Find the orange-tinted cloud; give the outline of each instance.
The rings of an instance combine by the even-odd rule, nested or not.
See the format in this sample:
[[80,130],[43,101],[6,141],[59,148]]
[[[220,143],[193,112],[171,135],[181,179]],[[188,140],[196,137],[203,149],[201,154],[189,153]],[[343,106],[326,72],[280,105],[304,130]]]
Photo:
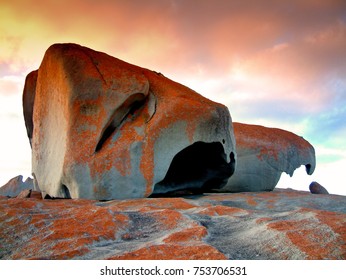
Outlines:
[[214,90],[219,92],[201,92],[215,98],[228,100],[236,104],[240,101],[251,103],[283,100],[296,106],[298,102],[309,103],[307,112],[317,112],[330,98],[331,93],[330,85],[345,74],[346,10],[346,2],[341,0],[321,1],[276,1],[180,0],[164,1],[152,0],[112,1],[108,0],[96,1],[70,0],[54,1],[50,0],[28,1],[13,1],[1,1],[0,29],[3,35],[1,39],[0,65],[9,65],[8,72],[21,70],[27,72],[38,66],[45,50],[54,42],[76,42],[108,53],[130,62],[160,71],[175,79],[202,85],[214,80]]
[[[8,121],[11,110],[19,117],[21,113],[21,94],[25,75],[32,70],[38,68],[46,49],[52,44],[58,42],[75,42],[110,54],[126,61],[161,72],[167,76],[189,86],[210,98],[225,104],[229,107],[234,120],[281,127],[303,135],[314,144],[318,144],[329,148],[346,149],[346,80],[346,0],[300,0],[284,1],[266,0],[262,1],[240,0],[97,0],[0,0],[0,97],[3,110],[0,120],[5,130],[14,124],[14,118]],[[22,139],[24,143],[18,143],[14,146],[30,148],[25,138],[12,136],[17,140]],[[8,138],[0,147],[7,147],[6,143],[16,143]],[[21,121],[20,125],[24,134],[24,125]]]
[[254,119],[285,119],[296,121],[330,110],[334,106],[346,103],[344,96],[345,88],[343,81],[346,74],[346,1],[340,0],[247,1],[211,0],[134,0],[130,1],[112,0],[89,1],[81,0],[68,0],[4,1],[0,0],[0,30],[2,35],[0,41],[0,76],[18,73],[22,75],[38,67],[45,50],[54,42],[75,42],[110,54],[126,61],[162,72],[167,76],[186,84],[212,99],[222,102],[229,106],[233,115],[240,120],[250,121]]
[[[72,41],[105,51],[135,63],[149,63],[149,67],[157,67],[171,69],[193,69],[196,64],[203,65],[211,74],[223,72],[235,58],[250,56],[286,41],[298,40],[311,35],[336,21],[346,7],[345,2],[336,0],[326,1],[236,1],[220,0],[216,1],[198,0],[144,1],[140,0],[124,1],[105,0],[97,1],[70,0],[54,1],[50,0],[22,1],[12,0],[1,3],[2,8],[0,24],[6,44],[2,44],[10,56],[16,54],[23,56],[33,55],[36,60],[42,57],[42,52],[53,42]],[[13,48],[18,51],[13,53]]]

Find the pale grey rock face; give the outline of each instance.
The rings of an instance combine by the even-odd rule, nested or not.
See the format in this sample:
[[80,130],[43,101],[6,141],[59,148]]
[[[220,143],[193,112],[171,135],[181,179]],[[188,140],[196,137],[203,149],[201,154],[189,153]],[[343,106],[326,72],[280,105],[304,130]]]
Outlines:
[[293,177],[294,170],[302,165],[305,165],[307,174],[310,175],[314,172],[315,166],[315,152],[313,147],[309,142],[298,136],[290,132],[281,129],[271,128],[255,125],[251,125],[239,123],[233,123],[234,131],[236,139],[237,155],[237,167],[235,172],[226,185],[219,191],[235,192],[258,191],[270,191],[274,189],[278,182],[283,171]]
[[35,86],[26,85],[27,92],[35,88],[32,118],[32,170],[37,184],[44,196],[97,199],[102,200],[146,197],[154,193],[164,193],[188,188],[197,190],[223,186],[234,171],[236,155],[232,123],[228,109],[223,105],[210,101],[188,88],[172,81],[158,73],[132,65],[105,54],[73,44],[55,44],[48,49],[38,71]]
[[15,197],[20,194],[23,190],[35,190],[33,180],[34,179],[28,178],[24,181],[23,182],[23,177],[24,176],[20,175],[9,180],[6,184],[1,187],[0,188],[0,195],[2,196]]

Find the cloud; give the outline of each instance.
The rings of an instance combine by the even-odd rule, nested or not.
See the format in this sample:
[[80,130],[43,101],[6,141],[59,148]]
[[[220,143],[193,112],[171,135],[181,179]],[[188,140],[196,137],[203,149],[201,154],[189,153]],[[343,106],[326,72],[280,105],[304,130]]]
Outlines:
[[[227,101],[229,106],[244,107],[244,113],[272,118],[280,114],[300,116],[304,114],[316,114],[322,112],[327,105],[330,110],[337,102],[345,102],[335,86],[346,75],[346,38],[345,17],[346,2],[337,0],[325,1],[234,1],[220,0],[216,2],[207,0],[135,1],[84,1],[80,0],[44,1],[1,1],[0,28],[3,35],[0,39],[0,65],[10,65],[2,75],[8,75],[12,73],[27,73],[38,66],[46,49],[55,42],[76,42],[108,53],[130,62],[162,72],[168,76],[193,86],[197,84],[197,89],[202,88],[202,93],[214,99]],[[210,88],[211,93],[205,92],[204,88]],[[1,71],[5,71],[4,67],[0,67]]]
[[[0,0],[0,97],[3,103],[10,96],[20,97],[25,75],[39,66],[45,51],[52,44],[58,42],[75,42],[141,66],[158,71],[175,80],[188,86],[207,97],[228,106],[235,121],[254,123],[283,128],[303,136],[313,143],[325,148],[345,147],[346,129],[344,122],[346,115],[346,0],[315,1],[307,0],[277,1],[181,0],[133,0],[129,1],[113,0],[62,0],[12,1]],[[5,112],[13,111],[20,112],[22,108],[12,103]]]
[[149,67],[157,67],[163,70],[189,72],[202,67],[210,75],[218,75],[229,69],[236,58],[246,59],[259,52],[311,34],[319,30],[341,15],[345,4],[341,1],[329,1],[323,4],[318,1],[291,1],[287,3],[279,3],[275,1],[236,1],[220,0],[216,2],[203,0],[142,1],[138,0],[126,1],[103,0],[99,1],[66,0],[58,1],[19,1],[13,0],[2,3],[0,26],[3,35],[3,51],[8,53],[8,57],[12,58],[16,56],[28,59],[28,53],[33,60],[40,60],[45,49],[52,43],[74,41],[110,53],[123,59]]
[[[58,42],[73,42],[106,52],[133,63],[149,62],[149,66],[154,65],[150,60],[157,62],[167,60],[167,52],[174,50],[174,33],[169,24],[170,18],[164,15],[164,9],[160,10],[160,5],[151,5],[141,0],[136,6],[134,1],[50,1],[14,1],[1,2],[0,23],[0,29],[3,35],[0,39],[0,61],[8,61],[23,68],[27,65],[38,65],[43,56],[45,50],[52,44]],[[164,1],[151,1],[157,4]]]
[[22,85],[23,87],[23,83],[21,83],[21,79],[19,77],[15,76],[3,76],[5,77],[0,77],[0,84],[1,92],[5,95],[10,95],[14,93],[17,93],[21,88]]
[[313,138],[315,142],[323,145],[329,147],[336,149],[346,149],[346,126],[345,122],[346,116],[346,107],[345,102],[339,106],[332,109],[333,110],[327,111],[327,110],[319,115],[315,115],[310,121],[310,126],[306,129],[305,133],[308,137]]

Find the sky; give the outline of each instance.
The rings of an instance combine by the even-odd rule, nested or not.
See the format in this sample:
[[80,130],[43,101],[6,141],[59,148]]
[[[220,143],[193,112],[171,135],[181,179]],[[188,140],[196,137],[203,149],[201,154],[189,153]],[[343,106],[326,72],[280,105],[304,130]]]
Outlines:
[[330,193],[346,195],[346,185],[343,175],[346,166],[346,0],[292,0],[288,1],[204,0],[26,0],[0,0],[0,131],[0,187],[13,177],[21,174],[27,177],[31,172],[31,152],[26,133],[22,111],[22,93],[26,74],[39,67],[46,49],[52,44],[73,42],[108,54],[136,65],[160,72],[172,79],[189,87],[210,99],[224,104],[229,108],[233,121],[275,127],[288,130],[303,137],[313,145],[316,151],[317,167],[313,175],[307,176],[304,168],[299,168],[291,178],[284,173],[277,187],[308,190],[311,182],[316,181],[323,185]]

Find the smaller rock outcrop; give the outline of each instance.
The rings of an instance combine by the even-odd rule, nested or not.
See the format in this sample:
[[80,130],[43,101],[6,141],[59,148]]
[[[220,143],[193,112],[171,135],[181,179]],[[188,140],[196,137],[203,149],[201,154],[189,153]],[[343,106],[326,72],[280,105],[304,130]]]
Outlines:
[[227,191],[232,192],[257,191],[270,191],[274,189],[278,182],[283,171],[292,176],[296,168],[305,165],[307,174],[311,175],[314,171],[316,162],[314,148],[310,143],[301,137],[291,132],[276,128],[270,128],[262,126],[238,123],[234,122],[233,125],[236,141],[237,159],[237,167],[235,172],[228,182],[226,186],[219,191],[223,192]]
[[1,187],[0,188],[0,195],[2,196],[15,197],[19,195],[23,190],[34,190],[34,185],[33,180],[32,178],[28,178],[24,181],[23,182],[23,177],[24,176],[20,175],[9,180],[6,184]]
[[309,186],[310,192],[313,194],[329,194],[329,192],[321,185],[317,182],[313,181]]

